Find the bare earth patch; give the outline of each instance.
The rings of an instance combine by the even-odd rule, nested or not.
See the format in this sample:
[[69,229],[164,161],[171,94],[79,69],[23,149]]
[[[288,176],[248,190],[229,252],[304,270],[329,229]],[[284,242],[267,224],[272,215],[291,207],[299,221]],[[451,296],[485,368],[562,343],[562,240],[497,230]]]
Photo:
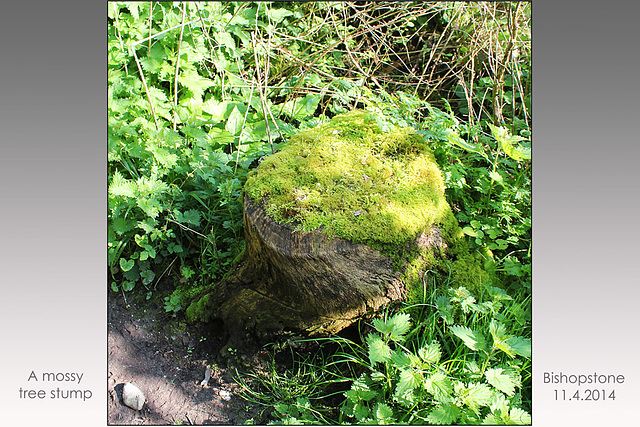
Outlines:
[[[231,373],[235,371],[232,361],[223,359],[217,354],[224,343],[224,337],[215,337],[211,330],[204,335],[192,328],[188,328],[177,318],[165,313],[163,309],[147,302],[138,306],[130,301],[126,305],[121,295],[111,295],[108,302],[108,425],[195,425],[224,424],[239,425],[258,415],[260,408],[251,405],[236,394],[238,387],[234,382]],[[124,405],[122,399],[122,387],[127,382],[134,383],[144,394],[147,400],[140,412]],[[209,379],[205,381],[207,370]]]

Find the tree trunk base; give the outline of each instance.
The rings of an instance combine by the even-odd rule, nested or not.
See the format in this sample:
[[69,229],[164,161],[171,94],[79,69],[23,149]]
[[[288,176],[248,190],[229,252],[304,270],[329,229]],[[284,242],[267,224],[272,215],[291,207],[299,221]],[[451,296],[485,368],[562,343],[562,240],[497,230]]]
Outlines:
[[239,265],[228,277],[217,283],[212,291],[193,303],[186,312],[189,319],[207,320],[211,317],[221,319],[232,339],[243,339],[248,333],[263,339],[283,331],[295,331],[314,336],[333,335],[362,317],[370,316],[391,301],[403,299],[406,291],[401,279],[401,272],[394,271],[392,260],[374,249],[339,238],[330,238],[320,231],[296,232],[290,226],[279,224],[269,218],[262,207],[246,196],[244,215],[246,250],[244,257]]

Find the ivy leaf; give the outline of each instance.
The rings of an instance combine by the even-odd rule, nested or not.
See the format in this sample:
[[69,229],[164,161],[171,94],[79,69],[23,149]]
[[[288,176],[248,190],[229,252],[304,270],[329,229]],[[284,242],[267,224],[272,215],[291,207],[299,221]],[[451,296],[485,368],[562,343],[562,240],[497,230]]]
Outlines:
[[128,292],[134,289],[135,285],[135,283],[131,281],[124,281],[122,284],[122,288],[123,290]]
[[465,345],[469,348],[475,351],[486,350],[486,339],[481,333],[474,331],[469,328],[465,326],[452,326],[450,330],[455,335],[462,340]]
[[123,258],[120,258],[119,263],[120,266],[123,272],[126,272],[130,270],[134,267],[135,263],[135,261],[133,260],[127,260]]
[[512,396],[515,392],[515,388],[518,384],[514,379],[510,373],[501,368],[495,369],[487,369],[485,375],[487,382],[493,386],[497,389],[503,392],[508,396]]
[[145,270],[140,273],[140,275],[142,278],[142,282],[146,285],[150,284],[153,280],[155,277],[155,273],[151,270]]

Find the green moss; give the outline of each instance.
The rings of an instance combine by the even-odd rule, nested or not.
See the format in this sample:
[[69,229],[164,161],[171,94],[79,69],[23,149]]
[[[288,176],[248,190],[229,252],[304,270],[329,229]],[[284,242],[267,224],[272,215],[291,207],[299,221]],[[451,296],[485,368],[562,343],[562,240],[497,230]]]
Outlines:
[[[432,153],[420,135],[410,128],[397,128],[386,133],[379,128],[373,115],[363,111],[353,111],[336,117],[328,122],[295,135],[280,152],[266,158],[257,169],[249,174],[245,187],[246,194],[255,200],[264,203],[266,212],[277,222],[290,225],[301,231],[320,230],[332,237],[339,237],[376,248],[394,260],[395,267],[403,272],[403,280],[408,290],[407,301],[420,303],[425,297],[425,270],[446,283],[457,283],[474,289],[490,280],[478,259],[469,253],[468,244],[445,198],[444,179]],[[435,248],[421,249],[410,243],[433,225],[439,226],[447,246],[446,257]]]
[[479,294],[483,292],[486,285],[496,285],[494,278],[483,268],[483,264],[481,256],[468,253],[458,257],[452,261],[446,261],[451,273],[451,285],[455,287],[460,286],[464,286],[470,291],[475,294]]
[[210,294],[206,294],[197,300],[192,302],[186,310],[186,318],[188,322],[205,322],[209,320],[213,311],[213,307],[211,307],[210,300]]
[[341,237],[357,243],[376,244],[399,244],[417,236],[432,224],[441,223],[451,211],[444,195],[444,180],[432,154],[420,135],[410,128],[399,128],[386,133],[381,131],[371,113],[354,111],[336,117],[324,124],[294,136],[283,150],[266,158],[258,168],[250,173],[245,186],[246,193],[255,200],[265,202],[267,214],[280,223],[291,225],[302,232],[319,229],[333,237]]

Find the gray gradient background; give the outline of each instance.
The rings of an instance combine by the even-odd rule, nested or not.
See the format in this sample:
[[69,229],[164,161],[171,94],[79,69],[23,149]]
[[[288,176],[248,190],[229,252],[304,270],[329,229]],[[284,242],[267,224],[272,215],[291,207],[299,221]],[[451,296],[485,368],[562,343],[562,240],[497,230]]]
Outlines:
[[[0,317],[0,419],[3,425],[106,426],[106,92],[106,3],[82,1],[31,2],[4,2],[0,10],[0,280],[2,287]],[[565,426],[638,425],[640,341],[638,337],[640,181],[638,127],[640,120],[639,54],[640,28],[636,23],[640,6],[633,2],[534,1],[534,369],[533,426]],[[544,371],[572,373],[612,373],[626,375],[626,384],[616,386],[617,398],[614,402],[554,402],[552,385],[542,383]],[[90,401],[18,400],[19,387],[51,389],[51,385],[26,381],[31,371],[84,372],[80,388],[94,391]]]

